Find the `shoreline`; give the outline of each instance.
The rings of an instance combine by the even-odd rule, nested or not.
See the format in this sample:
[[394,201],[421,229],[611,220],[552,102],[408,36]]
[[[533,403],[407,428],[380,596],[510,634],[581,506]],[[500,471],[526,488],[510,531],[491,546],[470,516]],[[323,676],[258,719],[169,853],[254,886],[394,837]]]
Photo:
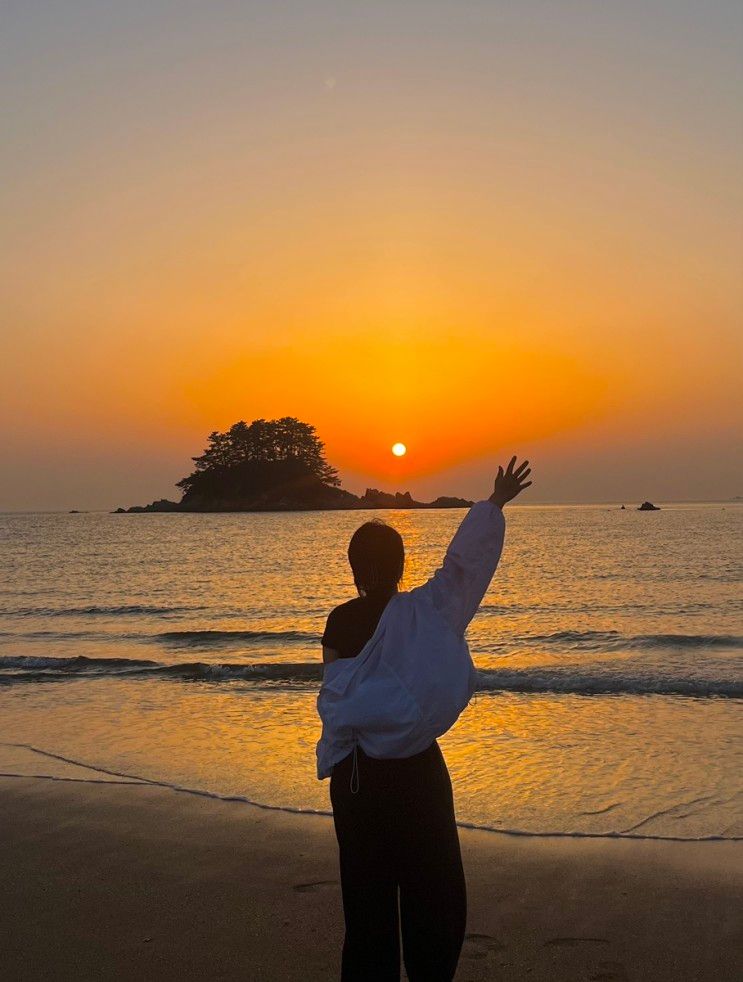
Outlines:
[[[29,779],[82,785],[115,784],[150,787],[177,794],[243,806],[273,813],[332,819],[332,811],[271,803],[237,795],[190,787],[92,765],[26,744],[0,741],[0,747],[25,750],[49,758],[67,770],[67,765],[75,771],[92,771],[100,777],[74,776],[65,773],[53,774],[35,773],[31,774],[0,770],[0,779],[17,780]],[[670,843],[680,844],[743,843],[743,836],[726,836],[718,834],[690,837],[613,831],[605,832],[577,831],[550,831],[500,827],[457,819],[458,830],[518,839],[551,840],[593,840]]]
[[[0,778],[0,859],[5,873],[0,882],[3,976],[11,982],[41,979],[290,979],[322,980],[337,978],[342,926],[335,837],[329,817],[312,812],[292,813],[145,784],[18,776]],[[574,982],[578,979],[719,982],[734,982],[743,952],[743,931],[738,913],[743,892],[743,846],[738,842],[536,837],[461,828],[460,835],[469,891],[469,925],[456,982],[479,982],[486,979]]]
[[[41,781],[63,782],[81,785],[118,784],[149,787],[185,796],[244,806],[268,812],[331,819],[333,815],[328,803],[328,809],[275,804],[241,795],[194,787],[92,764],[26,743],[0,740],[0,779],[19,780],[30,778]],[[551,841],[570,841],[593,840],[672,843],[678,844],[743,843],[743,836],[715,834],[695,836],[681,836],[615,831],[535,830],[505,827],[458,819],[456,823],[459,830],[509,838]],[[47,759],[46,769],[56,773],[42,773],[33,764],[39,758]],[[24,758],[27,753],[31,755],[23,770]]]

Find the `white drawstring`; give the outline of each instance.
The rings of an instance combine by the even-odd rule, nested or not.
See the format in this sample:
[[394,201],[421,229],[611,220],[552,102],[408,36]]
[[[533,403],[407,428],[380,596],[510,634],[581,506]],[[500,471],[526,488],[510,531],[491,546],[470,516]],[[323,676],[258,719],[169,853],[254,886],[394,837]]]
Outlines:
[[359,789],[358,749],[358,745],[354,732],[354,741],[352,765],[352,769],[350,783],[350,790],[352,794],[358,793]]

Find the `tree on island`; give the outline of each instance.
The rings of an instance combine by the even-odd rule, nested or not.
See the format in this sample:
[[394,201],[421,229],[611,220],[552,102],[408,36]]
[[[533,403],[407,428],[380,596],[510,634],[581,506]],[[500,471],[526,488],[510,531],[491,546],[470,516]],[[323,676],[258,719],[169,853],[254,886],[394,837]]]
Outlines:
[[241,420],[224,432],[210,433],[208,446],[200,456],[193,458],[195,470],[176,484],[183,492],[182,507],[218,502],[225,506],[231,502],[249,506],[262,504],[268,495],[315,496],[320,492],[338,488],[341,483],[336,470],[325,459],[324,444],[318,437],[314,427],[291,416],[273,420],[258,419],[249,424]]
[[325,459],[323,442],[317,437],[315,427],[292,417],[284,417],[274,420],[258,419],[249,424],[241,420],[222,433],[215,431],[209,435],[209,445],[201,455],[192,459],[196,465],[196,471],[176,484],[187,494],[198,490],[203,484],[205,475],[218,473],[222,476],[227,470],[250,463],[258,464],[288,462],[299,464],[305,472],[332,486],[340,486],[340,481],[337,472]]

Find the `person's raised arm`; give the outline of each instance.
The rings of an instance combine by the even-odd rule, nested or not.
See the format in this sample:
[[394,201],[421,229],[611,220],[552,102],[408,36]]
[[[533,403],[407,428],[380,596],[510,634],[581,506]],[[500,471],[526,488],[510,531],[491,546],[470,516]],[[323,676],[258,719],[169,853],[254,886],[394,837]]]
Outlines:
[[530,471],[527,460],[517,467],[515,455],[505,470],[499,466],[492,493],[489,499],[477,502],[468,512],[449,545],[442,565],[427,583],[418,589],[424,594],[429,594],[432,602],[455,633],[462,635],[476,612],[495,572],[503,547],[505,531],[504,506],[532,483],[528,478]]

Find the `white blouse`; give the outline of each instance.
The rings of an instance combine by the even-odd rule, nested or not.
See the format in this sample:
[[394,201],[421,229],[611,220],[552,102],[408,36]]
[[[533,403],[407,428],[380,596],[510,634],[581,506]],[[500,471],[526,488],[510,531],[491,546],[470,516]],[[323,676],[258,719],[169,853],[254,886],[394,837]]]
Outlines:
[[464,633],[478,608],[494,574],[504,543],[505,521],[502,509],[489,501],[480,501],[470,508],[447,549],[443,564],[423,586],[393,595],[384,610],[372,637],[355,658],[339,659],[326,665],[317,704],[323,730],[317,746],[317,778],[330,777],[333,766],[347,756],[357,743],[367,755],[377,758],[404,758],[421,752],[452,726],[467,705],[475,689],[476,674]]

